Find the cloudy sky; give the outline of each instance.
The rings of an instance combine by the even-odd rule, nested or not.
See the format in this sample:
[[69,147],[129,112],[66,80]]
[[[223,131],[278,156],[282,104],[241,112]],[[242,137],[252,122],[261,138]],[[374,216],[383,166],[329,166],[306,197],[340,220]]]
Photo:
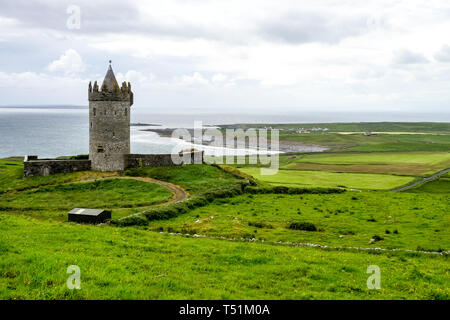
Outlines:
[[57,104],[87,105],[87,87],[90,80],[103,80],[110,58],[119,81],[130,80],[135,96],[135,106],[155,112],[256,112],[353,111],[446,112],[450,111],[450,0],[367,1],[331,0],[300,1],[278,0],[236,0],[206,1],[198,0],[116,1],[108,0],[86,1],[58,1],[0,0],[0,105]]

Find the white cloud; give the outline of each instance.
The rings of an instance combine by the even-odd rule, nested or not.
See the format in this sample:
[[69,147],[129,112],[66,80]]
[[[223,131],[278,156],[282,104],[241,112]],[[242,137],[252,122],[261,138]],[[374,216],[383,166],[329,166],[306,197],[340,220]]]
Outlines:
[[[450,71],[450,48],[447,41],[450,28],[450,5],[448,1],[410,0],[406,1],[374,0],[359,2],[352,0],[319,0],[315,1],[289,0],[237,0],[217,1],[151,0],[143,2],[131,0],[125,4],[115,0],[96,2],[80,0],[79,4],[82,9],[82,29],[74,31],[65,28],[66,8],[58,2],[40,1],[41,10],[24,0],[18,0],[13,3],[4,1],[0,21],[1,59],[8,61],[16,60],[4,69],[18,74],[28,70],[41,77],[42,61],[50,61],[69,48],[60,58],[49,64],[47,70],[58,76],[100,79],[104,75],[107,59],[115,60],[115,69],[129,71],[116,74],[118,81],[129,80],[136,89],[136,104],[143,98],[148,90],[138,90],[139,87],[152,86],[150,99],[155,99],[161,89],[158,104],[172,106],[204,103],[203,95],[208,95],[208,105],[213,101],[226,101],[237,106],[263,105],[269,108],[325,108],[370,106],[375,109],[387,105],[407,109],[414,105],[429,105],[438,100],[440,108],[449,107],[450,103],[442,85],[448,82]],[[190,93],[184,96],[177,96],[178,92]],[[155,101],[141,101],[145,105]],[[232,89],[234,83],[240,90]],[[34,52],[31,59],[27,52]]]
[[191,86],[200,85],[209,85],[210,81],[199,73],[200,72],[195,72],[191,75],[193,76],[187,75],[183,75],[180,77],[176,77],[174,82],[183,85]]
[[81,57],[76,50],[72,49],[67,49],[65,53],[61,55],[59,59],[52,62],[48,65],[47,69],[52,72],[61,72],[66,75],[71,75],[78,74],[84,71],[86,67]]
[[450,62],[450,47],[449,45],[445,45],[440,49],[441,50],[434,55],[435,59],[441,62]]
[[133,84],[143,84],[148,83],[154,80],[155,79],[155,75],[151,73],[146,75],[141,72],[134,70],[129,70],[124,74],[120,73],[120,72],[116,74],[116,78],[120,85],[123,81],[129,82]]
[[406,64],[404,65],[411,64],[420,64],[427,63],[429,62],[427,58],[422,54],[403,49],[396,52],[393,60],[395,64]]

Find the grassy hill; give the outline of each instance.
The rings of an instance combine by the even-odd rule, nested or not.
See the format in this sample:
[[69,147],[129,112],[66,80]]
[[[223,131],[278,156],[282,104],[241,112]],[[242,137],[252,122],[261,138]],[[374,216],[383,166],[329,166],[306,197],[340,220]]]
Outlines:
[[[131,169],[122,174],[89,171],[23,179],[23,161],[18,158],[0,160],[0,299],[450,299],[450,285],[448,251],[450,247],[449,174],[404,193],[390,193],[383,191],[418,179],[449,166],[449,135],[423,134],[401,134],[366,136],[359,134],[282,134],[281,138],[299,142],[322,143],[336,149],[320,154],[282,154],[278,174],[271,176],[261,176],[258,165],[240,165],[233,167],[201,165]],[[74,207],[90,207],[111,209],[115,224],[98,226],[82,225],[66,222],[67,212]],[[149,177],[179,185],[190,194],[188,200],[170,204],[171,193],[166,187],[149,182]],[[366,268],[375,264],[381,268],[381,290],[368,290]],[[81,270],[81,290],[68,290],[66,268],[77,264]],[[406,124],[390,129],[406,131],[422,129],[416,125]],[[437,125],[428,130],[435,132],[446,128]],[[116,220],[136,213],[141,213],[131,219]],[[354,187],[363,191],[345,191]]]

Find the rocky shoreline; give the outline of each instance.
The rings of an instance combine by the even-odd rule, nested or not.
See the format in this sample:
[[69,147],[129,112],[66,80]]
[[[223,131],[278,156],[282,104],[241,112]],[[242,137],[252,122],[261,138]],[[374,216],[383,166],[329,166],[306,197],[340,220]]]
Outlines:
[[[283,141],[283,140],[279,142],[279,151],[285,153],[308,152],[321,152],[327,150],[327,148],[318,145],[310,144],[306,144],[295,141]],[[154,128],[150,129],[143,129],[139,131],[156,132],[160,137],[172,137],[172,132],[177,129],[173,128]],[[194,129],[186,129],[192,138],[190,142],[185,138],[184,140],[191,143],[200,144],[207,146],[214,146],[214,139],[208,139],[208,136],[204,137],[202,141],[196,141],[194,138]],[[228,141],[227,141],[225,135],[223,138],[222,146],[226,147],[228,142],[228,145],[234,145],[232,141]],[[268,147],[270,150],[270,140],[268,140]],[[246,141],[246,147],[248,147],[248,141]],[[261,147],[258,144],[257,148]],[[221,128],[221,126],[217,126],[217,127]],[[229,125],[227,128],[231,128]],[[205,130],[202,131],[205,132]]]

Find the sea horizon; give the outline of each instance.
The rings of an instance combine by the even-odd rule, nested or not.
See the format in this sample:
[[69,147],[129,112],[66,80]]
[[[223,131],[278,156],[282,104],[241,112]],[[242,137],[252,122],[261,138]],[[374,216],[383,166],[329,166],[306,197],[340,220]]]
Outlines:
[[[33,154],[42,157],[50,157],[67,156],[79,154],[87,154],[89,145],[88,110],[84,108],[66,106],[0,107],[0,134],[1,138],[0,158]],[[131,114],[131,123],[143,123],[156,125],[160,128],[192,128],[195,121],[201,121],[205,126],[244,123],[253,123],[257,124],[266,123],[325,123],[348,122],[381,122],[391,118],[391,122],[450,122],[450,114],[446,116],[429,113],[409,113],[405,115],[394,113],[370,113],[338,112],[334,113],[312,112],[306,112],[302,114],[255,114],[243,113],[239,114],[203,113],[177,113],[179,114],[149,112],[143,108],[134,108]],[[140,127],[131,128],[131,153],[169,153],[175,150],[186,148],[192,145],[180,140],[159,136],[156,132],[141,131],[152,127]],[[224,153],[228,151],[224,147]]]

